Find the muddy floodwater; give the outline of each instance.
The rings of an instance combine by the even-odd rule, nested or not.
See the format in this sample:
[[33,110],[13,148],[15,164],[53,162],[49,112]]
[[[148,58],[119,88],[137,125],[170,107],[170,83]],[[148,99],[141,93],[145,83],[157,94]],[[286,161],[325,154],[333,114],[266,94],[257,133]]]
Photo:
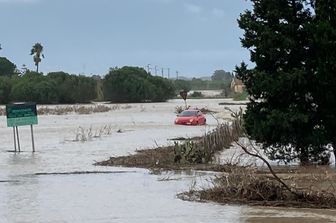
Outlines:
[[[159,175],[155,175],[144,169],[121,168],[115,167],[99,167],[92,165],[95,161],[101,161],[113,156],[134,153],[136,149],[154,148],[158,146],[172,144],[171,138],[200,136],[216,126],[217,120],[210,115],[206,115],[208,126],[177,126],[173,124],[175,117],[174,111],[176,106],[185,104],[180,100],[173,100],[163,103],[118,105],[110,112],[85,115],[72,114],[64,115],[39,115],[39,124],[34,126],[36,153],[31,153],[30,127],[20,127],[20,140],[22,153],[13,153],[13,134],[12,129],[6,127],[6,117],[0,116],[0,222],[55,222],[59,223],[68,222],[137,222],[141,223],[156,222],[194,222],[226,222],[230,223],[239,222],[287,222],[336,222],[336,211],[332,210],[297,209],[221,205],[213,203],[200,203],[183,201],[177,198],[176,194],[187,190],[193,187],[208,187],[212,173],[197,172],[185,173],[166,173]],[[229,117],[229,113],[224,110],[224,106],[217,105],[224,99],[188,100],[193,107],[203,107],[220,112],[215,117],[220,120]],[[79,137],[82,133],[86,134],[90,130],[92,136],[85,139]],[[229,105],[233,109],[239,109],[238,105]],[[104,133],[98,134],[105,128]]]

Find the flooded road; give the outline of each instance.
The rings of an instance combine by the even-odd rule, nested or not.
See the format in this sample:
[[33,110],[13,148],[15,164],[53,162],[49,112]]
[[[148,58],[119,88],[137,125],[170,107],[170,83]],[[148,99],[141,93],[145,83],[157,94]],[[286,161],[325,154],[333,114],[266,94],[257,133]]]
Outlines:
[[[196,187],[209,187],[207,180],[212,176],[201,172],[191,173],[167,173],[160,175],[153,175],[148,170],[112,167],[98,167],[91,165],[96,161],[100,161],[116,155],[126,155],[133,152],[137,149],[154,148],[158,145],[166,145],[172,143],[169,139],[177,137],[188,137],[199,136],[212,129],[218,123],[212,116],[207,115],[208,126],[175,126],[173,122],[175,118],[174,110],[177,105],[184,105],[182,100],[173,100],[166,103],[142,104],[130,104],[130,108],[111,111],[106,113],[86,115],[63,115],[59,116],[49,115],[39,116],[39,125],[35,126],[36,153],[32,155],[29,127],[20,127],[20,137],[23,153],[17,154],[8,151],[13,149],[12,129],[6,127],[6,118],[0,116],[0,222],[102,222],[137,222],[141,223],[154,222],[285,222],[336,222],[336,211],[303,209],[302,210],[226,205],[220,205],[212,203],[198,203],[183,201],[177,198],[176,194],[187,190],[197,181]],[[97,131],[107,124],[111,127],[111,134],[105,135],[85,141],[74,141],[78,127]],[[223,106],[218,105],[222,100],[190,100],[191,105],[199,107],[207,107],[212,110],[224,112]],[[228,114],[223,113],[217,116],[224,117]],[[233,105],[233,110],[239,107]]]

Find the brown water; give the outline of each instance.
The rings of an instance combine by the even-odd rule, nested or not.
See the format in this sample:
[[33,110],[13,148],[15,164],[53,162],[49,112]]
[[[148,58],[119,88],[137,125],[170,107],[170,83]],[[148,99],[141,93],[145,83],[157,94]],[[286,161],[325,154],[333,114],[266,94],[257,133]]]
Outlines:
[[[143,223],[152,222],[208,222],[287,222],[336,222],[336,211],[331,210],[293,209],[281,209],[275,208],[222,205],[211,203],[196,203],[179,200],[175,194],[188,190],[197,181],[196,188],[209,187],[207,179],[211,178],[212,174],[196,173],[168,173],[161,175],[153,175],[147,170],[110,167],[96,167],[91,164],[96,160],[102,160],[114,155],[123,155],[131,153],[140,148],[155,148],[156,144],[163,145],[170,143],[167,139],[177,137],[195,136],[200,135],[209,130],[216,125],[216,121],[207,116],[210,125],[206,127],[173,126],[175,116],[173,112],[176,101],[166,103],[147,104],[140,108],[140,105],[132,105],[132,109],[125,111],[116,111],[108,113],[89,115],[41,116],[39,125],[35,127],[35,131],[37,152],[32,155],[29,134],[29,128],[20,128],[22,148],[24,152],[20,154],[9,153],[13,146],[11,129],[5,127],[5,118],[0,116],[0,182],[0,206],[0,222],[61,222],[96,222],[100,223],[111,222],[139,222]],[[105,124],[111,124],[114,130],[113,134],[85,142],[70,142],[74,137],[74,131],[78,126],[98,128]],[[217,101],[201,100],[193,103],[216,109]],[[70,173],[74,171],[109,171],[101,174],[47,174],[50,173]],[[120,128],[127,131],[121,134],[115,132]]]

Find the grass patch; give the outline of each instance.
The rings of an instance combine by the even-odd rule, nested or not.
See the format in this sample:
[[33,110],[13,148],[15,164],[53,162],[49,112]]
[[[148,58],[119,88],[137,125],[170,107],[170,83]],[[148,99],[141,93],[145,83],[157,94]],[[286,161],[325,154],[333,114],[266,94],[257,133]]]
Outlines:
[[242,101],[247,100],[248,96],[248,93],[245,91],[242,92],[244,93],[235,93],[233,96],[233,100],[236,101]]

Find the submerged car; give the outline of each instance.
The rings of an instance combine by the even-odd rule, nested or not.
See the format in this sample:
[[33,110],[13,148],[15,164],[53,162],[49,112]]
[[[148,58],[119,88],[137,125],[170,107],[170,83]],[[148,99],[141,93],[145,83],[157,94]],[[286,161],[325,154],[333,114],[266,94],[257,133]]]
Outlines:
[[175,124],[188,125],[205,125],[206,123],[206,119],[203,113],[199,110],[185,110],[178,114],[176,119],[175,120]]

